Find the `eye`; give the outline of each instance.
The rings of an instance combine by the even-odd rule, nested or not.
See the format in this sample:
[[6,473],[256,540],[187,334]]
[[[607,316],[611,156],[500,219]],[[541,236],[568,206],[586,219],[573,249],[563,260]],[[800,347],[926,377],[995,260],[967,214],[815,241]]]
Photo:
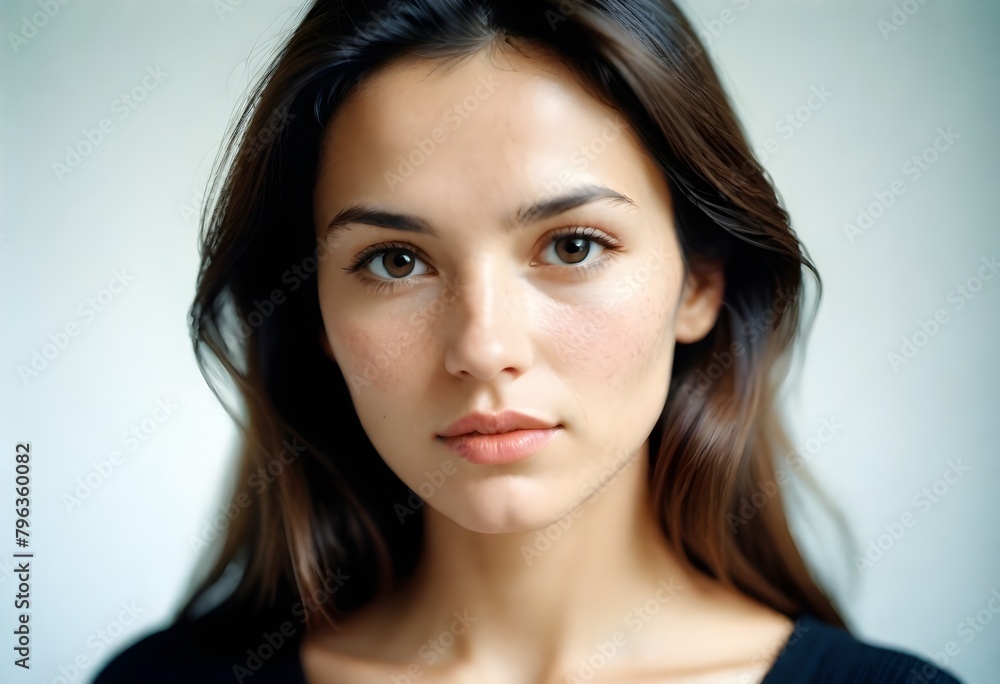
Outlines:
[[404,280],[410,276],[427,274],[428,269],[426,264],[413,247],[400,243],[381,243],[367,248],[358,255],[347,271],[353,273],[365,270],[375,276],[380,280],[387,281]]
[[[362,250],[344,270],[349,273],[356,274],[362,283],[380,293],[389,292],[401,284],[413,284],[417,282],[415,277],[433,273],[419,250],[407,243],[389,242],[372,245]],[[549,235],[543,254],[554,255],[554,260],[545,259],[546,263],[567,269],[567,273],[590,276],[607,265],[612,253],[624,248],[619,241],[597,229],[590,227],[577,226],[559,229]]]
[[[407,249],[395,248],[379,252],[369,263],[369,267],[375,275],[388,280],[405,278],[412,275],[421,275],[427,272],[426,264],[413,252]],[[420,270],[418,263],[424,265],[424,269]]]
[[604,261],[601,257],[607,251],[617,251],[621,246],[619,242],[613,238],[592,227],[572,227],[558,230],[551,234],[543,255],[554,255],[553,265],[566,265],[581,266],[585,269],[589,269]]

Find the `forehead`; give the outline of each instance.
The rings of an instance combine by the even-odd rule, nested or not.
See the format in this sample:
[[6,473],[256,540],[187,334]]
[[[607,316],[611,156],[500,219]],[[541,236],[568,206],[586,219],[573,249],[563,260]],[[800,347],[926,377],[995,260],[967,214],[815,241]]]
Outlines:
[[446,220],[446,213],[458,218],[471,211],[504,213],[513,205],[582,183],[599,182],[612,187],[649,182],[650,162],[620,113],[596,99],[573,72],[553,57],[537,51],[526,56],[513,50],[483,50],[459,61],[404,59],[391,64],[366,80],[339,108],[328,127],[316,189],[317,221],[354,200],[406,206]]

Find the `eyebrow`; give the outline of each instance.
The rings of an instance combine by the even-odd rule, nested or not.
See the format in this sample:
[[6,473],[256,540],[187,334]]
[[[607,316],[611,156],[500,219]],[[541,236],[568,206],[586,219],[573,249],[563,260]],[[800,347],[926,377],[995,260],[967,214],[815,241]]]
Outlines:
[[[623,202],[635,208],[635,202],[625,195],[601,184],[590,184],[571,189],[565,193],[521,208],[505,223],[508,233],[521,229],[532,223],[541,221],[567,212],[573,209],[596,201],[607,200],[614,202]],[[422,218],[409,214],[392,212],[360,204],[351,204],[336,214],[329,223],[325,231],[327,237],[353,223],[418,233],[422,233],[437,237],[438,233],[432,225]]]

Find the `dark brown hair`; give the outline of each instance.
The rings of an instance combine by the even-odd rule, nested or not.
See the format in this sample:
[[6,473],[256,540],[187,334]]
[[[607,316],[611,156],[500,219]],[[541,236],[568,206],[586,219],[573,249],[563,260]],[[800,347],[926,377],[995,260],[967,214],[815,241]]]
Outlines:
[[[797,238],[765,172],[753,156],[708,56],[687,19],[670,0],[565,0],[561,2],[495,0],[317,0],[267,70],[233,128],[214,175],[202,227],[202,263],[190,319],[196,357],[207,381],[241,428],[244,439],[234,495],[242,501],[217,560],[185,608],[186,613],[229,567],[238,567],[240,580],[231,600],[267,604],[283,582],[304,597],[317,595],[326,577],[340,569],[350,580],[318,610],[327,619],[362,605],[413,568],[422,544],[422,511],[401,521],[396,507],[415,496],[383,462],[360,425],[342,372],[322,351],[315,271],[325,252],[314,236],[312,192],[325,129],[337,107],[374,71],[405,56],[446,60],[467,56],[504,40],[543,47],[573,69],[598,97],[622,113],[669,182],[685,269],[696,269],[706,260],[724,264],[724,306],[713,329],[698,343],[677,345],[668,398],[650,439],[650,485],[665,538],[692,566],[789,616],[806,611],[841,627],[842,617],[814,581],[789,532],[775,478],[775,460],[790,448],[775,411],[775,396],[800,326],[804,270],[820,279]],[[770,488],[766,505],[740,512],[761,487]],[[224,379],[230,380],[240,402],[227,404],[222,397]]]

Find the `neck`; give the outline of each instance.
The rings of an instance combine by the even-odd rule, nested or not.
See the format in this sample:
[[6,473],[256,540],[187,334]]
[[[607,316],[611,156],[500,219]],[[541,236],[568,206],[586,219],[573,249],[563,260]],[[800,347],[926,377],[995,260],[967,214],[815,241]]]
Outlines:
[[453,631],[456,656],[479,659],[485,651],[495,654],[499,642],[523,659],[525,653],[550,654],[549,658],[571,662],[593,650],[595,642],[607,641],[616,630],[628,633],[652,612],[670,611],[681,617],[705,582],[697,572],[678,559],[667,544],[655,518],[648,492],[648,443],[609,480],[601,485],[586,501],[543,530],[518,533],[484,534],[467,530],[426,506],[424,553],[405,590],[402,604],[407,617],[419,615],[431,634]]

